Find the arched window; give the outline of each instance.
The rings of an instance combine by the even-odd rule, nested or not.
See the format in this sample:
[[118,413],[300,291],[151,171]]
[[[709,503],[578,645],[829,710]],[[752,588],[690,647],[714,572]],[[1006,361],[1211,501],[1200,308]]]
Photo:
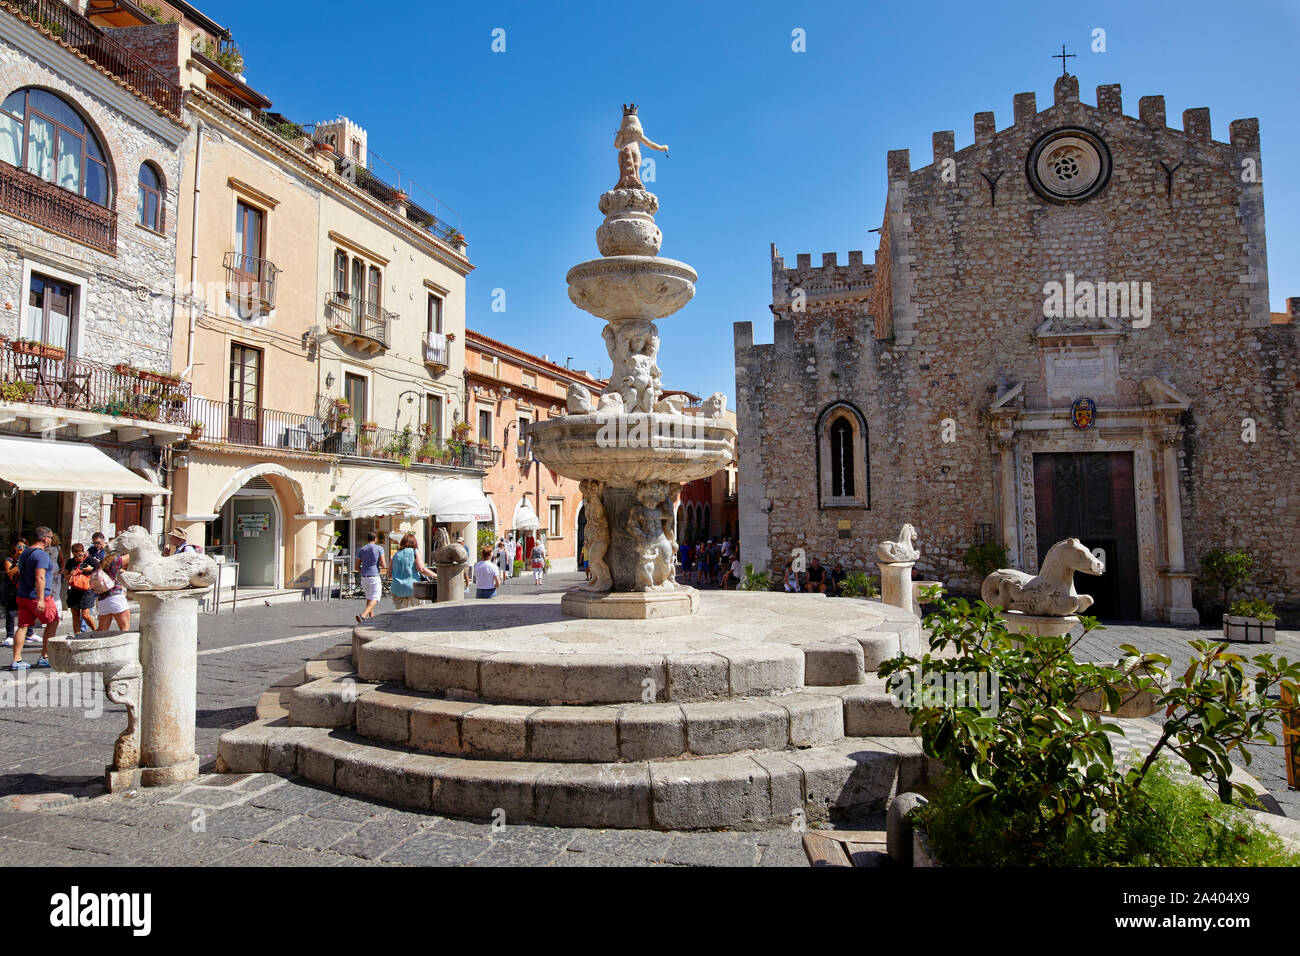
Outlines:
[[25,88],[13,92],[0,106],[0,159],[103,206],[110,205],[111,194],[106,156],[95,134],[74,107],[55,94],[36,88]]
[[832,496],[837,497],[853,496],[854,490],[854,474],[853,429],[846,417],[838,417],[831,426],[830,444],[831,448],[831,474]]
[[146,162],[141,165],[138,178],[139,200],[138,223],[156,232],[163,232],[163,215],[164,205],[162,196],[163,186],[161,174],[152,163]]
[[867,429],[865,418],[855,406],[846,402],[839,402],[824,409],[818,419],[816,428],[819,508],[839,507],[870,508]]

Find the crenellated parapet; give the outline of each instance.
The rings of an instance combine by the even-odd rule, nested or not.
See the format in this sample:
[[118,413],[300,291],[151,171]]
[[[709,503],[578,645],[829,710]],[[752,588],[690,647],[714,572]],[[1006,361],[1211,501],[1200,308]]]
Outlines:
[[853,337],[853,321],[863,315],[871,294],[875,267],[864,262],[864,254],[861,250],[849,251],[847,264],[840,263],[837,252],[823,253],[820,266],[813,266],[810,253],[797,254],[795,267],[787,268],[776,246],[771,245],[772,286],[772,310],[777,319],[791,319],[797,337],[808,338],[824,323],[831,323],[836,337]]

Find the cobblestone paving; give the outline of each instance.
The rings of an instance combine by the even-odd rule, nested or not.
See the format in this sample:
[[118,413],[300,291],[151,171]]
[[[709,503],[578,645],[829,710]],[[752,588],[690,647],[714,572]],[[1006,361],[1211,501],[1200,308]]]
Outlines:
[[[663,866],[805,866],[800,834],[788,829],[692,833],[564,829],[518,824],[496,831],[488,824],[408,811],[323,790],[302,779],[263,775],[213,775],[216,742],[224,731],[251,721],[259,693],[325,648],[345,640],[360,601],[256,605],[201,619],[196,746],[205,774],[192,785],[119,795],[104,795],[101,772],[126,717],[121,707],[105,702],[102,715],[92,718],[75,706],[33,706],[32,686],[51,680],[50,672],[0,673],[0,739],[0,865],[99,866],[184,865],[392,866],[396,865]],[[1081,646],[1082,657],[1113,658],[1120,643],[1130,643],[1186,662],[1188,638],[1213,636],[1214,630],[1119,624],[1089,636]],[[1280,750],[1261,747],[1251,771],[1292,815],[1300,817],[1300,795],[1287,791]],[[1275,653],[1300,656],[1300,634],[1280,631]],[[580,575],[549,575],[546,591],[571,586]],[[1154,721],[1131,721],[1133,736],[1148,738],[1157,730]],[[883,819],[837,823],[846,829],[882,830]],[[508,593],[534,593],[531,577],[506,583]],[[27,707],[14,706],[18,678],[28,685]]]

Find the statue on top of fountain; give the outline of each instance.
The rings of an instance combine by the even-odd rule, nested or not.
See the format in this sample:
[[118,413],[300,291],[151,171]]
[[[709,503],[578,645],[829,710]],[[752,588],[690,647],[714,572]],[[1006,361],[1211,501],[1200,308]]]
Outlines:
[[655,143],[646,137],[637,115],[637,104],[624,104],[622,123],[615,137],[615,148],[619,151],[618,158],[620,177],[615,189],[645,189],[639,174],[641,163],[640,144],[648,148],[668,154],[669,146]]

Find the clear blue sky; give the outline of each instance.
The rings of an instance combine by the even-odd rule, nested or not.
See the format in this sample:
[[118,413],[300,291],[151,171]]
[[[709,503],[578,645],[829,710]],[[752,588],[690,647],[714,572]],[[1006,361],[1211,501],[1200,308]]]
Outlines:
[[[665,256],[686,260],[700,273],[696,297],[683,311],[661,322],[661,365],[668,386],[734,395],[732,322],[751,319],[759,342],[771,336],[769,241],[793,264],[795,254],[863,249],[870,262],[882,216],[888,149],[911,148],[914,167],[930,161],[932,131],[954,129],[958,149],[972,142],[972,114],[993,109],[1000,129],[1011,123],[1013,93],[1031,89],[1048,105],[1061,42],[1080,55],[1069,63],[1087,103],[1099,84],[1121,83],[1126,114],[1136,115],[1139,96],[1163,93],[1174,127],[1186,107],[1210,107],[1214,139],[1227,141],[1230,120],[1257,115],[1261,126],[1271,301],[1276,312],[1300,289],[1300,179],[1290,170],[1300,152],[1300,86],[1295,73],[1300,4],[1293,0],[1074,3],[864,2],[447,3],[392,0],[374,6],[335,0],[200,0],[200,8],[231,29],[246,58],[246,78],[287,116],[304,123],[345,115],[367,128],[370,148],[459,212],[476,270],[469,278],[468,325],[517,346],[608,374],[599,321],[568,302],[564,275],[573,264],[596,255],[597,197],[618,179],[612,139],[625,101],[637,101],[649,138],[673,147],[669,159],[655,153]],[[1092,30],[1106,30],[1106,53],[1091,53]],[[493,29],[506,30],[506,53],[491,52]],[[806,53],[791,51],[793,29],[806,30]],[[490,310],[495,288],[505,289],[505,313]]]

